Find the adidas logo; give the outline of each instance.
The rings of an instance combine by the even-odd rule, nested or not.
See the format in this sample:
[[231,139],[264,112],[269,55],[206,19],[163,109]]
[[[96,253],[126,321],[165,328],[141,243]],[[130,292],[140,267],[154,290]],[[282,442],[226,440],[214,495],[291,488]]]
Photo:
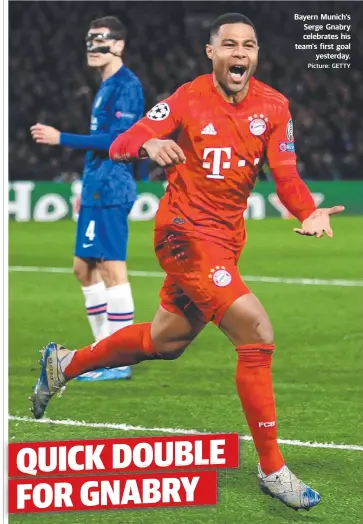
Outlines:
[[217,135],[217,133],[212,123],[209,123],[201,132],[201,134],[208,135]]

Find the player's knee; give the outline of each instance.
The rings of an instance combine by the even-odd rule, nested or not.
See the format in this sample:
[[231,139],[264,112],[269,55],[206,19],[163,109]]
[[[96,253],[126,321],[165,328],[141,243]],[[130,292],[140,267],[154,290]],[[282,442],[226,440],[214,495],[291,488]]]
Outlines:
[[125,284],[129,283],[128,282],[128,278],[118,278],[118,277],[114,275],[106,274],[102,273],[102,278],[105,283],[106,287],[108,288]]
[[157,349],[160,356],[163,360],[175,360],[179,358],[183,354],[187,347],[190,342],[176,342],[160,344],[158,345]]
[[73,274],[81,284],[84,287],[90,286],[99,282],[100,278],[95,266],[92,262],[87,262],[86,260],[75,258],[73,264]]
[[222,318],[219,327],[229,338],[236,347],[251,344],[257,344],[270,345],[274,343],[274,332],[268,315],[256,297],[252,294],[244,294],[231,305]]
[[160,307],[152,323],[150,333],[153,344],[161,358],[165,360],[174,360],[180,357],[197,335],[203,328],[206,325],[196,320],[191,320],[181,315],[167,311],[164,307]]
[[73,269],[73,273],[76,278],[82,285],[83,286],[87,286],[91,285],[91,278],[90,278],[88,270],[83,267],[79,266],[81,265],[74,264]]
[[248,336],[245,331],[243,338],[243,343],[248,344],[248,343],[255,344],[271,345],[274,344],[274,333],[273,328],[269,319],[267,315],[255,321],[256,322],[251,325]]
[[251,324],[243,330],[237,329],[233,337],[230,337],[232,341],[236,346],[252,344],[257,345],[259,344],[264,345],[270,345],[274,344],[274,332],[271,324],[268,318],[263,318],[265,319],[258,320]]
[[274,344],[274,333],[273,328],[270,322],[271,321],[269,321],[262,323],[264,324],[260,326],[262,327],[257,328],[257,334],[256,332],[257,337],[261,343],[266,345],[270,345]]
[[185,348],[181,349],[176,349],[169,351],[164,352],[162,353],[163,357],[163,360],[175,360],[179,358],[183,353],[185,350]]
[[106,287],[111,287],[119,285],[126,284],[128,281],[127,271],[125,262],[117,261],[109,261],[101,263],[100,268],[102,278],[105,283]]

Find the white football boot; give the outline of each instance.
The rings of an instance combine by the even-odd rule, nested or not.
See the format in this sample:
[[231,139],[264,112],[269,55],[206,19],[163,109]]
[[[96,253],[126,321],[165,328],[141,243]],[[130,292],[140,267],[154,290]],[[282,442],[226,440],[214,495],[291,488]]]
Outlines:
[[296,510],[300,509],[309,510],[320,502],[320,497],[319,493],[315,491],[300,480],[290,471],[285,464],[279,471],[266,476],[261,469],[260,465],[258,465],[258,471],[259,487],[264,493],[280,500],[287,506]]
[[33,394],[29,399],[32,403],[32,407],[30,409],[36,419],[41,418],[44,414],[51,398],[56,394],[60,396],[66,386],[67,381],[63,373],[61,363],[64,358],[69,356],[72,352],[59,344],[53,343],[49,343],[42,351],[41,349],[42,357],[39,363],[41,366],[41,371],[40,376],[34,389]]

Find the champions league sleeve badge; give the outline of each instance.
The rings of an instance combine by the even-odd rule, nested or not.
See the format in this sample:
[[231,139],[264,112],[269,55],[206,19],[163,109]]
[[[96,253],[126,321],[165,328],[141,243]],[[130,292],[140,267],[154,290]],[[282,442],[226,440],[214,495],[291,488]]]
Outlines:
[[166,119],[169,115],[170,113],[170,109],[169,105],[165,102],[161,102],[157,104],[156,104],[146,115],[149,119],[154,121],[158,121]]
[[287,124],[286,131],[286,135],[288,140],[291,142],[293,141],[293,123],[292,119],[290,119]]

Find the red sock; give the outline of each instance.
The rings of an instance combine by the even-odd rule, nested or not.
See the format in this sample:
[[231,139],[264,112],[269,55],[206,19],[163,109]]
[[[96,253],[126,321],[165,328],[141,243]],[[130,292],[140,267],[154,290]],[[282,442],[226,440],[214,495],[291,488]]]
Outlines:
[[113,334],[96,343],[74,352],[73,356],[69,364],[64,368],[66,378],[70,379],[89,371],[99,368],[110,368],[137,364],[144,360],[161,358],[161,356],[157,351],[151,339],[151,323],[144,323],[140,324],[134,324],[119,330]]
[[235,348],[238,353],[238,361],[236,379],[237,389],[241,402],[259,458],[262,471],[267,475],[277,471],[284,465],[284,460],[279,448],[277,441],[276,412],[273,390],[271,367],[272,356],[275,346],[267,344],[251,344]]

